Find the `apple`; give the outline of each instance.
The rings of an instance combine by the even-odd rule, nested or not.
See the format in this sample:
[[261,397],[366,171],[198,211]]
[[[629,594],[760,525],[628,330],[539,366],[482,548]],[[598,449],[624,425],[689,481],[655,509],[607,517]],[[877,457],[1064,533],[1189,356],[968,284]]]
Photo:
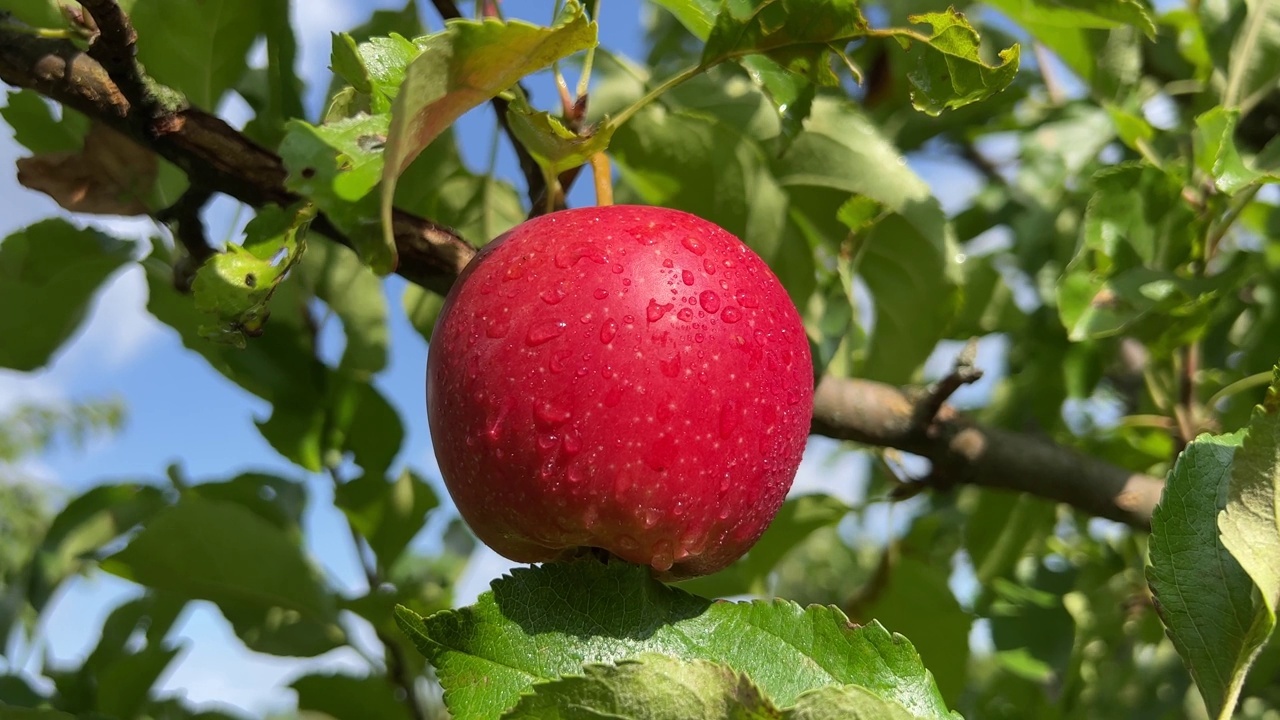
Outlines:
[[758,255],[728,231],[688,213],[656,207],[612,206],[567,210],[531,219],[488,244],[465,269],[446,298],[430,344],[427,384],[429,425],[442,477],[462,517],[482,541],[501,555],[519,562],[546,562],[583,548],[599,548],[631,562],[649,565],[661,579],[677,579],[713,573],[742,556],[760,537],[777,512],[794,478],[810,428],[814,374],[808,343],[798,312],[780,282]]

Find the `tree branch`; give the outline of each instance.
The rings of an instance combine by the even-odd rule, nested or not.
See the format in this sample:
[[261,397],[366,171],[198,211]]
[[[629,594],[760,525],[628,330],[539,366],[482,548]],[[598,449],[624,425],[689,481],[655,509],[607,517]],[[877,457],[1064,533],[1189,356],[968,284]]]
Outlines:
[[[1135,474],[1041,438],[985,427],[941,404],[927,423],[919,422],[918,403],[898,388],[871,381],[825,377],[817,385],[812,429],[817,434],[915,453],[933,461],[933,478],[950,485],[967,484],[1024,492],[1069,504],[1091,514],[1146,528],[1164,483],[1155,477]],[[279,157],[253,143],[218,118],[195,108],[150,111],[167,114],[140,122],[133,115],[140,112],[115,85],[101,64],[68,42],[37,38],[0,25],[0,79],[14,86],[29,88],[125,133],[187,171],[193,184],[232,196],[252,206],[290,203],[300,199],[285,188],[286,171]],[[397,210],[393,221],[400,262],[397,272],[414,283],[444,294],[476,252],[450,228]],[[312,227],[346,245],[349,241],[322,216]]]

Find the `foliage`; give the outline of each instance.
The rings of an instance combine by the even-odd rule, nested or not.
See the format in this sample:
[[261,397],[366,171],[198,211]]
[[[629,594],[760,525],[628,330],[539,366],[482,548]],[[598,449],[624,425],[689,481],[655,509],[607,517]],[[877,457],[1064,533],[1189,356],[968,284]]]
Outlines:
[[[213,249],[181,210],[203,205],[211,178],[163,132],[47,104],[7,59],[24,38],[84,48],[95,31],[82,6],[55,0],[0,0],[0,74],[14,86],[0,115],[32,157],[20,162],[18,180],[80,213],[148,214],[163,220],[154,237],[126,239],[63,216],[15,230],[0,247],[0,367],[27,373],[48,365],[81,325],[99,288],[123,266],[145,269],[149,312],[220,373],[262,401],[261,435],[297,472],[278,475],[229,466],[222,477],[105,481],[43,515],[48,500],[26,486],[0,482],[0,629],[4,649],[32,647],[60,588],[83,572],[105,571],[138,584],[142,594],[112,610],[92,651],[76,666],[34,661],[43,681],[0,674],[0,717],[218,718],[153,689],[180,654],[171,630],[190,602],[210,602],[253,652],[307,658],[357,643],[357,625],[372,627],[381,646],[366,675],[321,673],[295,679],[300,711],[335,717],[856,717],[1109,718],[1270,717],[1280,711],[1280,647],[1271,639],[1280,598],[1280,379],[1280,140],[1280,4],[1273,0],[1167,3],[1128,0],[907,2],[903,0],[656,0],[645,7],[644,58],[599,44],[612,23],[630,22],[610,3],[543,3],[540,22],[502,18],[525,3],[476,2],[477,14],[426,34],[416,2],[334,31],[324,110],[305,112],[288,0],[120,0],[138,34],[137,60],[160,113],[184,106],[211,112],[238,96],[254,113],[242,133],[280,158],[277,194],[259,201],[241,239]],[[970,405],[975,422],[1052,441],[1128,472],[1169,478],[1148,530],[1093,519],[1030,477],[1019,495],[935,474],[912,484],[893,470],[920,466],[868,443],[832,449],[833,468],[853,454],[875,461],[864,487],[822,468],[832,494],[793,497],[748,556],[723,572],[668,588],[636,568],[587,556],[512,572],[470,607],[454,608],[453,589],[475,546],[430,474],[400,457],[407,433],[396,406],[374,382],[386,369],[399,312],[429,340],[442,299],[415,283],[392,308],[381,276],[398,270],[418,282],[392,219],[422,216],[479,247],[548,204],[608,157],[617,201],[687,209],[736,233],[769,263],[802,313],[820,376],[922,384],[927,360],[974,336],[998,350],[996,381]],[[120,421],[119,405],[18,409],[0,423],[0,471],[62,434],[77,440]],[[317,480],[331,484],[368,586],[341,593],[308,554],[302,517]],[[519,177],[464,163],[456,121],[489,102],[527,157]],[[529,88],[577,67],[588,102],[565,89],[558,108]],[[343,331],[339,357],[322,355],[316,329],[328,321]]]

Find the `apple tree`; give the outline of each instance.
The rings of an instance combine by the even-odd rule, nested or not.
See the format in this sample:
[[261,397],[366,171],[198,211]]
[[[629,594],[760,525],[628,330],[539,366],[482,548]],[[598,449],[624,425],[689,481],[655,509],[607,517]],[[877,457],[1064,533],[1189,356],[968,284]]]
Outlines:
[[[0,664],[0,717],[214,718],[154,689],[177,655],[170,631],[188,603],[212,602],[250,652],[311,658],[354,643],[357,625],[378,639],[366,673],[310,673],[293,681],[300,711],[335,718],[1278,717],[1280,649],[1272,638],[1280,595],[1280,1],[1162,1],[655,0],[651,2],[409,2],[333,32],[323,107],[307,111],[299,71],[299,19],[313,10],[286,0],[0,0],[0,78],[10,87],[0,116],[25,152],[16,180],[66,209],[0,241],[0,367],[37,371],[80,326],[100,286],[124,266],[145,270],[149,312],[210,366],[270,408],[257,427],[292,475],[227,466],[228,477],[103,483],[68,501],[51,517],[1,513],[0,638],[29,640],[69,577],[102,570],[146,589],[110,613],[94,650],[77,666],[37,663],[40,679]],[[301,517],[313,478],[326,478],[368,583],[360,593],[340,592],[308,555]],[[704,235],[665,234],[658,220],[554,234],[571,204],[588,216],[687,217],[742,245],[757,291],[716,293],[728,243],[701,259]],[[399,410],[373,381],[386,371],[395,316],[408,317],[448,375]],[[454,585],[477,544],[456,510],[498,551],[524,562],[471,605],[456,608]],[[628,246],[636,268],[634,331],[582,308],[627,294],[603,285]],[[442,478],[402,454],[405,412],[430,405]],[[675,445],[670,432],[697,423],[751,440],[749,452]],[[225,196],[252,218],[230,243],[210,241],[206,207]],[[484,323],[453,330],[455,297],[475,279],[476,298],[520,277],[506,303],[466,305]],[[699,377],[689,353],[775,342],[774,330],[795,342],[744,361],[707,360]],[[614,398],[592,377],[652,371],[675,381]],[[579,439],[557,401],[621,408]],[[783,498],[799,456],[782,452],[793,426],[813,461],[805,491]],[[515,491],[577,469],[592,498]],[[92,215],[153,217],[152,237],[122,237],[88,220]],[[624,332],[646,333],[614,367],[586,357]],[[465,160],[461,139],[481,124],[493,141],[488,168]],[[657,323],[698,322],[689,345],[667,357]],[[629,55],[601,41],[642,18],[643,49]],[[526,462],[542,449],[594,458],[573,466]],[[693,548],[668,542],[701,518],[713,526]],[[239,128],[217,115],[232,97],[249,109]],[[344,337],[336,358],[319,352],[326,324]],[[427,555],[410,543],[431,523],[438,535]],[[700,283],[679,308],[653,299]],[[633,553],[637,521],[655,544]]]

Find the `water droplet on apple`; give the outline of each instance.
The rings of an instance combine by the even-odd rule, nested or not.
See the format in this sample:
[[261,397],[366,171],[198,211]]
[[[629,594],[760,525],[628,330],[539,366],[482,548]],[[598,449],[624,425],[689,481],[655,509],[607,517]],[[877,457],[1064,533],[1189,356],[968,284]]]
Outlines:
[[607,344],[611,342],[617,334],[618,328],[617,322],[611,318],[605,320],[601,327],[599,337],[601,342]]
[[562,441],[564,451],[571,455],[575,455],[581,451],[582,447],[582,443],[581,438],[576,429],[571,429],[565,433]]
[[720,438],[726,440],[732,437],[741,422],[742,416],[740,404],[737,400],[731,399],[723,404],[720,411],[719,420],[719,432]]
[[687,322],[692,321],[693,317],[693,311],[689,308],[682,308],[677,314],[677,318],[682,321]]
[[730,506],[727,504],[722,504],[718,516],[720,520],[725,520],[729,517],[731,510]]
[[648,507],[643,514],[643,524],[646,529],[650,529],[656,526],[661,516],[661,511],[655,507]]
[[729,306],[724,308],[721,314],[721,319],[726,323],[730,324],[738,322],[741,318],[741,312],[737,307]]
[[552,426],[558,426],[571,419],[572,413],[570,409],[559,405],[554,401],[549,399],[543,399],[535,405],[535,415],[538,420],[547,425]]
[[767,336],[765,332],[761,329],[757,329],[753,332],[753,336],[757,344],[764,346],[767,342]]
[[703,334],[701,333],[696,333],[694,338],[696,343],[702,343],[705,339]]
[[654,569],[663,572],[669,570],[674,563],[673,552],[673,547],[670,541],[663,540],[656,543],[653,547],[651,565]]
[[565,250],[558,253],[555,258],[555,264],[558,268],[565,269],[572,267],[585,258],[599,264],[605,264],[607,260],[592,244],[585,242],[575,243]]
[[634,316],[630,315],[625,315],[623,319],[624,323],[629,325],[635,322]]
[[699,294],[699,303],[703,310],[712,314],[716,313],[720,308],[721,304],[719,296],[715,292],[710,290],[706,290]]
[[491,321],[486,328],[486,336],[492,339],[498,339],[506,336],[510,329],[510,318],[505,312],[503,315]]
[[612,268],[612,272],[615,274],[620,274],[624,272],[624,267],[620,264],[615,264]]
[[604,398],[604,404],[608,407],[616,407],[621,401],[624,390],[623,385],[614,385],[606,394]]
[[707,257],[704,261],[704,271],[709,275],[714,275],[716,272],[716,268],[713,262]]
[[745,290],[739,290],[735,296],[738,303],[745,308],[754,308],[758,307],[758,303],[754,296],[749,292]]
[[696,238],[691,236],[687,236],[680,241],[685,248],[696,255],[704,255],[706,251],[706,247],[703,242]]
[[646,315],[648,322],[653,323],[661,319],[665,313],[674,308],[674,304],[659,304],[655,299],[651,298],[648,306],[646,309]]
[[548,451],[553,449],[559,444],[559,440],[558,436],[551,434],[547,434],[538,436],[537,443],[539,448],[544,451]]
[[566,370],[565,361],[572,355],[572,351],[568,350],[562,350],[554,353],[548,360],[548,369],[553,373],[557,374]]
[[690,270],[686,269],[681,272],[682,282],[687,286],[692,286],[695,280],[693,274]]
[[619,545],[625,550],[634,550],[639,548],[639,543],[634,538],[624,535],[619,537]]
[[552,288],[546,289],[540,293],[540,298],[546,303],[550,305],[554,305],[564,300],[568,293],[563,282],[559,282]]
[[597,288],[593,293],[593,297],[598,300],[605,300],[608,296],[608,292],[603,288]]
[[662,264],[666,268],[673,268],[674,264],[671,259],[665,259]]
[[722,263],[725,268],[732,268],[736,267],[736,261],[730,258],[725,258]]
[[526,336],[526,344],[531,347],[541,345],[561,335],[567,326],[566,322],[559,320],[546,320],[531,326]]

